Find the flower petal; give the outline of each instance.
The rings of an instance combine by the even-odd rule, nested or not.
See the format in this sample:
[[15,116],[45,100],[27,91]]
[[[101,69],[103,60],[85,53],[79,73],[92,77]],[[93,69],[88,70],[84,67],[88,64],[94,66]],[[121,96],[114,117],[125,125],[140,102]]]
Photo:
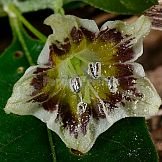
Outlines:
[[127,102],[126,105],[125,105],[128,112],[128,116],[140,116],[148,118],[155,115],[158,111],[159,107],[162,103],[160,96],[158,94],[152,84],[148,79],[144,77],[145,78],[138,78],[136,81],[136,86],[140,93],[144,95],[142,100],[139,100],[135,102]]
[[68,129],[61,129],[59,125],[56,125],[56,123],[55,118],[51,118],[51,119],[47,124],[48,128],[56,132],[61,138],[68,148],[73,148],[71,149],[77,150],[82,153],[86,153],[87,152],[91,149],[95,142],[97,137],[102,133],[108,129],[111,125],[120,119],[125,117],[126,116],[123,110],[121,109],[117,109],[119,110],[116,110],[108,116],[109,121],[108,123],[106,119],[103,119],[97,120],[91,117],[86,127],[86,134],[83,134],[83,130],[75,130],[78,131],[78,135],[77,138],[73,135],[71,133],[70,134]]
[[39,103],[28,102],[32,99],[33,99],[32,93],[36,90],[35,89],[31,84],[32,81],[35,75],[34,76],[34,72],[38,69],[36,68],[49,68],[45,66],[30,66],[32,67],[28,68],[22,78],[19,79],[19,81],[17,81],[13,88],[13,92],[11,97],[9,99],[4,109],[6,113],[12,113],[20,115],[31,115],[39,109],[40,107]]
[[49,64],[50,53],[50,49],[49,48],[50,44],[49,41],[46,41],[45,45],[42,50],[38,58],[37,63],[38,64],[42,65],[46,65]]
[[[51,50],[55,53],[60,56],[65,54],[69,52],[72,50],[76,52],[75,49],[78,49],[79,51],[78,43],[80,43],[84,36],[87,40],[90,40],[94,38],[95,36],[95,32],[96,34],[99,30],[96,24],[93,20],[83,19],[78,18],[74,16],[68,15],[64,16],[57,14],[55,14],[50,16],[45,20],[45,24],[51,26],[53,32],[54,33],[49,36],[45,46],[42,51],[38,59],[38,64],[47,64],[49,63],[50,55],[49,55]],[[83,45],[84,47],[84,43],[83,42],[80,46],[81,49]],[[74,45],[76,43],[77,45],[73,47],[73,43]],[[48,49],[50,48],[51,46],[51,49]]]
[[135,61],[138,57],[142,55],[143,51],[143,46],[142,42],[144,37],[149,33],[151,24],[148,18],[144,16],[141,16],[137,21],[131,24],[128,24],[124,22],[120,21],[109,21],[104,24],[101,28],[101,30],[98,36],[98,39],[102,41],[106,41],[111,42],[111,40],[114,44],[116,50],[117,47],[117,55],[116,53],[117,60],[121,61],[122,62],[130,62]]

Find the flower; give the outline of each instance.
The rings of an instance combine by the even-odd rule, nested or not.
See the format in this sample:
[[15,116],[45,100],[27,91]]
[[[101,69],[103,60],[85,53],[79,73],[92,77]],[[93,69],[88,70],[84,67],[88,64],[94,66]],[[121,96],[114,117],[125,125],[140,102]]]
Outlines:
[[143,68],[140,64],[133,62],[141,55],[143,51],[142,41],[144,36],[147,35],[150,29],[150,22],[147,17],[142,16],[134,23],[129,25],[121,21],[108,21],[99,30],[96,24],[93,20],[81,19],[77,17],[68,15],[64,16],[56,14],[48,17],[44,22],[52,27],[54,33],[49,36],[45,45],[37,61],[38,65],[30,67],[19,81],[14,86],[12,95],[9,99],[5,108],[5,113],[12,113],[22,115],[32,115],[38,118],[46,124],[48,128],[57,133],[64,142],[66,146],[75,150],[85,153],[89,151],[95,142],[96,138],[113,124],[119,120],[126,117],[134,117],[138,116],[147,118],[157,113],[161,100],[156,91],[150,82],[145,76]]

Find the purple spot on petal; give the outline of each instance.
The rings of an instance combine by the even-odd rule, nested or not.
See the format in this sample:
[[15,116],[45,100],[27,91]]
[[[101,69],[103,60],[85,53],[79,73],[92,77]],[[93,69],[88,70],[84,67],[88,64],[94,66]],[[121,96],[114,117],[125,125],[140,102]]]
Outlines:
[[69,39],[70,38],[65,38],[63,43],[61,43],[58,41],[55,42],[57,43],[53,43],[53,44],[49,46],[50,51],[50,55],[51,54],[55,53],[56,55],[61,56],[69,52],[71,47],[71,45]]
[[106,116],[103,110],[103,107],[101,103],[94,103],[92,107],[92,114],[95,119],[99,120],[101,118],[102,119],[106,118]]
[[129,64],[117,64],[115,65],[116,67],[119,71],[116,75],[118,76],[116,77],[122,77],[129,76],[133,75],[133,66]]
[[121,33],[115,29],[111,29],[107,28],[107,29],[100,31],[99,36],[98,34],[98,39],[99,39],[104,42],[111,42],[111,41],[116,43],[116,44],[120,42],[123,38]]
[[44,72],[50,69],[49,67],[45,68],[43,68],[37,67],[36,71],[33,72],[33,74],[36,74]]
[[43,106],[45,110],[50,111],[51,111],[51,112],[56,110],[58,108],[57,101],[56,102],[54,98],[51,98],[46,101],[42,103],[42,107]]
[[44,93],[37,96],[34,96],[34,93],[32,94],[33,98],[29,101],[38,102],[42,102],[46,101],[49,97],[48,94],[46,94]]
[[[130,38],[130,39],[126,41],[124,39],[122,43],[119,43],[121,44],[116,47],[118,48],[117,55],[117,60],[120,60],[121,62],[125,62],[134,58],[134,53],[133,49],[131,45],[131,42],[133,38]],[[127,39],[126,37],[125,39]]]
[[70,34],[72,39],[74,43],[80,43],[83,37],[83,34],[81,30],[76,28],[77,27],[73,27]]
[[82,116],[80,117],[81,119],[80,124],[81,122],[81,128],[83,135],[85,135],[87,131],[87,126],[89,122],[91,114],[91,111],[89,107],[88,107],[84,113],[80,115]]
[[119,78],[119,83],[122,88],[122,89],[127,90],[131,88],[129,87],[133,87],[136,83],[136,78],[132,77],[122,77],[124,78]]
[[89,41],[93,41],[95,38],[95,33],[92,32],[83,27],[80,28],[85,36]]

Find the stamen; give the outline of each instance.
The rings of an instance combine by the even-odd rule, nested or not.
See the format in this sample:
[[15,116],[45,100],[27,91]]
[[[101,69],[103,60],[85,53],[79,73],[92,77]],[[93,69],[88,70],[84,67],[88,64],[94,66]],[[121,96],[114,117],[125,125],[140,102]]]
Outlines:
[[96,63],[91,62],[90,64],[89,62],[88,69],[88,74],[90,75],[95,79],[99,78],[101,75],[101,63],[99,62],[94,62]]
[[72,91],[78,93],[80,91],[81,85],[81,81],[79,77],[74,78],[70,79],[70,87]]
[[106,79],[107,81],[110,92],[115,93],[117,92],[119,84],[118,80],[114,77],[109,77]]
[[78,114],[80,114],[80,115],[84,113],[86,111],[87,107],[87,103],[80,101],[82,102],[78,103],[77,110],[78,108]]

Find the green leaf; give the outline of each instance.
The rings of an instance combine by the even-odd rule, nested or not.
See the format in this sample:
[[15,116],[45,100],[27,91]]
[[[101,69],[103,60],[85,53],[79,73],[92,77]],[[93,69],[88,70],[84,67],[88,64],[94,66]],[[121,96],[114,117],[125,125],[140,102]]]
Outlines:
[[69,0],[69,2],[64,3],[64,8],[68,10],[73,10],[78,8],[82,8],[88,4],[81,2],[83,1],[75,1]]
[[[34,11],[37,11],[43,9],[50,9],[54,10],[55,6],[60,5],[61,1],[62,0],[13,0],[15,1],[11,0],[0,0],[0,17],[6,15],[6,13],[4,11],[3,7],[8,5],[11,4],[15,5],[20,11],[22,13]],[[64,4],[66,4],[74,0],[64,0]]]
[[[0,126],[0,162],[56,162],[54,152],[55,147],[57,162],[74,162],[78,161],[83,162],[96,162],[100,161],[109,162],[124,162],[128,161],[129,162],[157,162],[157,155],[155,149],[148,132],[145,122],[144,118],[127,118],[119,121],[115,124],[98,138],[93,148],[86,155],[82,156],[77,156],[73,154],[69,150],[55,133],[52,133],[52,140],[48,135],[46,127],[42,122],[31,116],[19,116],[11,114],[9,115],[5,114],[3,109],[5,105],[7,100],[10,96],[12,92],[12,88],[15,82],[22,76],[23,72],[29,65],[28,61],[23,53],[24,52],[22,46],[17,38],[15,33],[13,42],[9,48],[5,50],[3,54],[0,57]],[[29,37],[26,32],[20,28],[21,33],[25,44],[29,52],[35,63],[39,53],[43,47],[43,43],[39,41],[34,40]],[[50,143],[54,142],[52,149]]]
[[[42,123],[36,119],[30,116],[25,116],[25,117],[14,115],[9,115],[5,114],[3,108],[5,105],[7,100],[11,94],[13,84],[21,77],[22,73],[29,65],[25,56],[22,49],[21,45],[16,37],[13,42],[9,48],[5,50],[3,54],[0,57],[0,115],[0,162],[35,162],[40,161],[38,162],[52,161],[52,157],[47,135],[46,126]],[[24,32],[24,38],[28,48],[30,52],[36,58],[42,48],[43,44],[41,42],[30,39]]]
[[99,8],[105,11],[110,12],[116,13],[119,14],[134,14],[141,13],[145,10],[156,4],[158,4],[158,0],[82,0],[82,1],[91,5],[97,8]]
[[0,4],[7,5],[10,3],[11,3],[18,7],[21,12],[25,12],[36,11],[42,9],[51,8],[52,10],[55,2],[55,0],[45,0],[47,1],[41,0],[13,0],[15,1],[11,0],[0,0]]
[[[133,0],[135,1],[131,0],[79,0],[78,1],[74,0],[64,0],[65,7],[69,8],[69,5],[73,8],[79,4],[80,5],[79,1],[87,3],[95,7],[105,11],[107,12],[111,12],[119,14],[134,14],[141,13],[145,10],[156,4],[158,4],[158,0]],[[48,8],[53,10],[55,5],[56,5],[56,1],[60,2],[57,0],[13,0],[0,0],[0,16],[4,16],[5,14],[5,13],[2,6],[7,5],[10,3],[14,4],[22,13],[27,12],[36,11],[42,9],[46,9]],[[69,2],[70,4],[68,5]]]

